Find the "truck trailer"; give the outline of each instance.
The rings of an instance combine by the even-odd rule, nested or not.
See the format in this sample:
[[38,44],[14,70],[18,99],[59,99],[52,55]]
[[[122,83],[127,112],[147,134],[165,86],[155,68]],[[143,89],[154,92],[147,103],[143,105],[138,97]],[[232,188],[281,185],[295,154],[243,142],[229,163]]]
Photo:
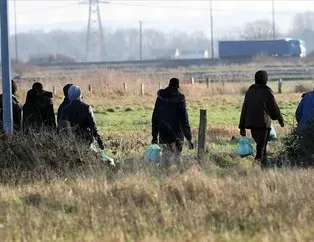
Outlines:
[[305,45],[303,41],[299,39],[279,39],[277,40],[247,40],[225,41],[219,41],[219,55],[221,59],[232,58],[251,58],[257,56],[268,56],[291,57],[306,57],[306,50]]

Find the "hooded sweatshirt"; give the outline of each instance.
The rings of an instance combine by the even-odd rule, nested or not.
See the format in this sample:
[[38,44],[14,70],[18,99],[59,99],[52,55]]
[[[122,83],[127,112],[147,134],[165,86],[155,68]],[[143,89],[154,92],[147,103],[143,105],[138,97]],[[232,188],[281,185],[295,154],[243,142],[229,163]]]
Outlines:
[[314,120],[314,91],[312,91],[302,95],[302,98],[297,108],[296,113],[296,119],[298,123],[298,125],[297,130],[300,131],[306,130],[309,126]]
[[170,86],[168,88],[162,89],[158,91],[155,106],[152,117],[152,133],[153,139],[157,140],[159,134],[159,143],[173,143],[179,140],[183,141],[185,137],[189,142],[191,139],[191,131],[189,123],[188,114],[186,109],[186,105],[185,96],[179,92],[178,88]]
[[267,72],[263,71],[258,71],[255,75],[255,83],[250,87],[246,93],[244,102],[242,108],[239,126],[240,129],[244,129],[246,128],[250,129],[255,128],[264,128],[271,129],[271,120],[277,120],[281,123],[283,122],[283,118],[272,91],[271,88],[266,85],[268,79]]

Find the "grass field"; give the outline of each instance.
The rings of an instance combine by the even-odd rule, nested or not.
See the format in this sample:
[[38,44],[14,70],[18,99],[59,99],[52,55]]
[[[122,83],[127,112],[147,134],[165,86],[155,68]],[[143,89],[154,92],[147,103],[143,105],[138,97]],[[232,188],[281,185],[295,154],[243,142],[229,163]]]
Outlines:
[[[314,185],[314,178],[312,169],[277,169],[261,170],[252,157],[242,158],[236,156],[236,142],[230,140],[232,136],[238,136],[238,124],[243,97],[243,91],[249,83],[213,87],[209,90],[201,86],[183,86],[183,91],[186,95],[194,141],[197,140],[199,109],[207,109],[208,123],[206,153],[203,161],[198,164],[196,150],[188,150],[186,146],[182,156],[183,164],[180,168],[175,166],[165,169],[143,160],[143,154],[151,140],[151,116],[156,96],[156,87],[151,87],[143,97],[134,92],[125,93],[115,90],[105,92],[96,90],[92,93],[84,92],[84,99],[93,106],[97,122],[106,144],[105,152],[120,162],[121,169],[117,172],[112,172],[106,166],[96,165],[96,159],[73,141],[59,142],[57,137],[42,137],[38,140],[17,139],[8,143],[2,136],[0,146],[4,159],[8,160],[34,162],[36,172],[32,179],[25,182],[19,177],[0,183],[0,238],[4,241],[314,241]],[[269,143],[269,152],[271,159],[275,159],[282,148],[281,138],[290,132],[295,123],[294,115],[301,93],[293,93],[294,85],[282,94],[275,94],[286,121],[285,129],[275,125],[280,140]],[[64,164],[70,161],[82,162],[86,165],[74,171],[63,169],[61,163],[59,169],[44,171],[46,165],[55,160]],[[56,109],[63,97],[57,95],[55,102]],[[60,170],[65,171],[60,176]],[[20,94],[21,99],[26,95]]]

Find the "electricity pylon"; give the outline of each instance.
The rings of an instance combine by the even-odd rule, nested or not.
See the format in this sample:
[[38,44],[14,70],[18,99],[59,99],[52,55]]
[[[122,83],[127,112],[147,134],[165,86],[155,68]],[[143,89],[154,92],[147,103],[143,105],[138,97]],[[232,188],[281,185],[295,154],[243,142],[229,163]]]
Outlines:
[[104,41],[104,37],[102,25],[101,20],[99,4],[102,3],[109,3],[107,2],[103,2],[99,0],[88,0],[89,6],[89,12],[87,29],[86,38],[85,60],[85,61],[89,61],[91,60],[96,61],[100,61],[104,59],[105,54]]

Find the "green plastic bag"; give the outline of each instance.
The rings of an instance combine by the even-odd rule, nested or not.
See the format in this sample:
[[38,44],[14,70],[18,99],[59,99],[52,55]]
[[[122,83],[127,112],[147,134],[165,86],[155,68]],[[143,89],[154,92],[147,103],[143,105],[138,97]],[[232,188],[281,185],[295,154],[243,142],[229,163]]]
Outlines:
[[247,137],[241,137],[237,148],[237,154],[241,157],[246,157],[252,155],[253,155],[253,147],[251,143],[250,142]]
[[147,161],[152,161],[156,163],[159,163],[161,158],[162,154],[161,148],[156,144],[151,144],[144,153],[144,160]]
[[269,138],[269,139],[267,140],[272,141],[277,139],[277,134],[275,129],[273,125],[271,125],[271,128]]

